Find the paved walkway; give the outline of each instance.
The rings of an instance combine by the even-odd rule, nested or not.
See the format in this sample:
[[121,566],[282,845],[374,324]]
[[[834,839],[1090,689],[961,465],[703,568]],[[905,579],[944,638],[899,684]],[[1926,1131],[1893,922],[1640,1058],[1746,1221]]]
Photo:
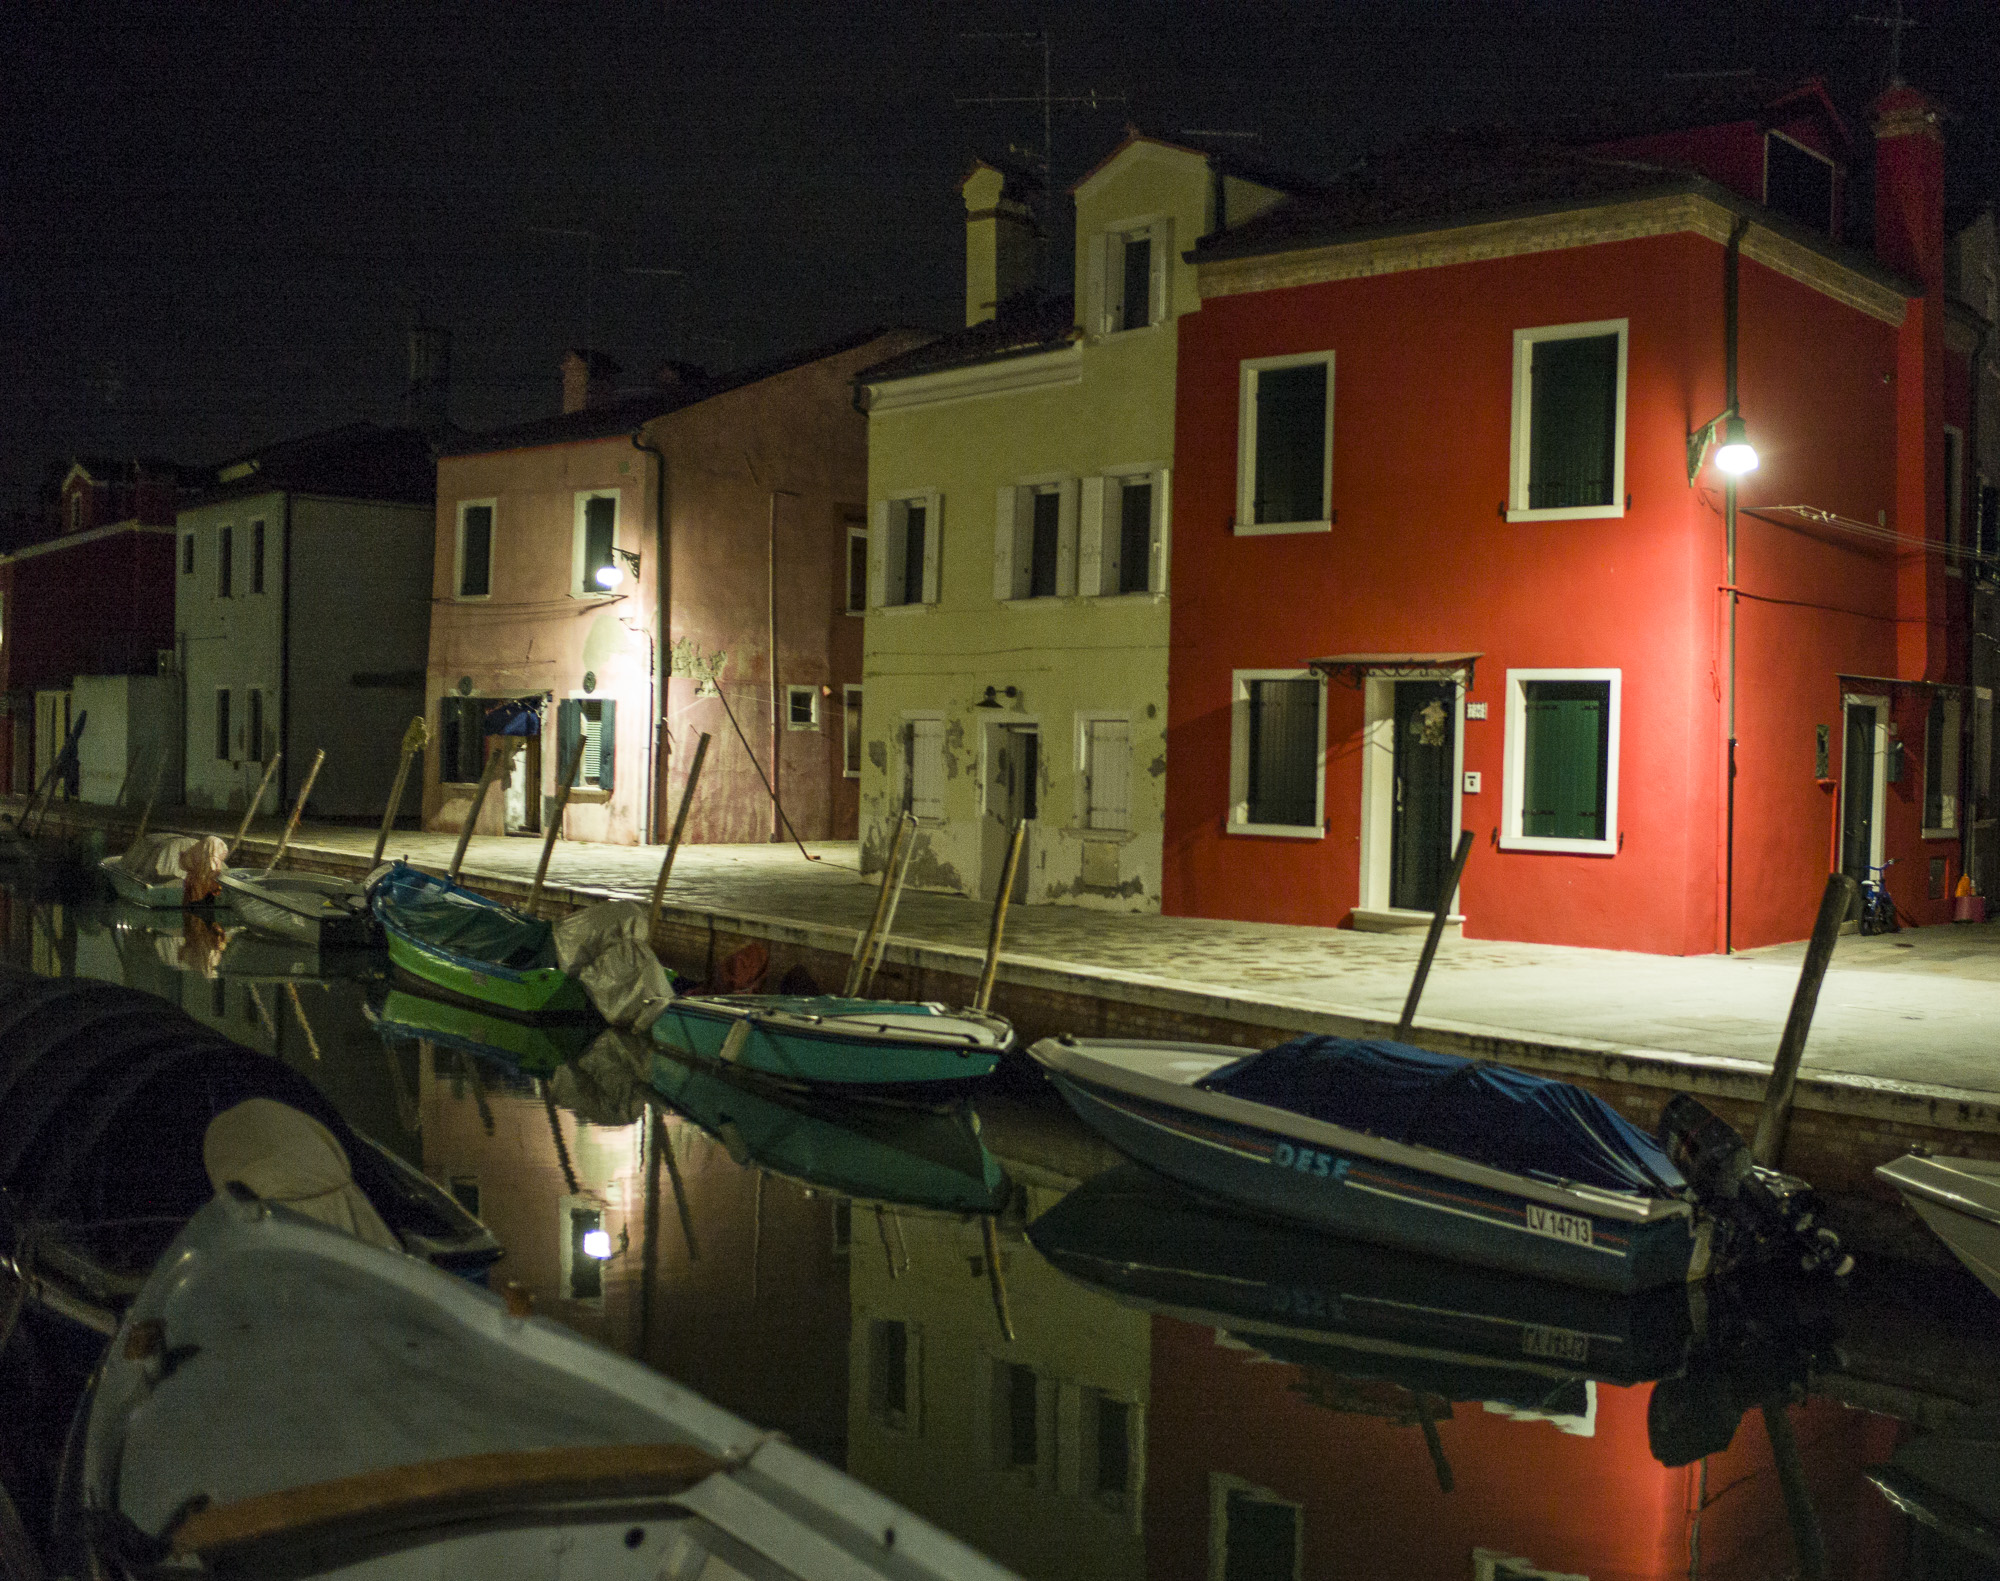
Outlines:
[[[1433,969],[1419,1017],[1521,1037],[1575,1040],[1603,1049],[1718,1057],[1769,1066],[1796,982],[1804,946],[1786,945],[1725,957],[1680,958],[1551,946],[1446,939]],[[1335,1010],[1392,1020],[1399,1014],[1422,940],[1334,929],[1094,912],[1068,907],[1018,907],[1009,914],[1006,959],[1059,969],[1084,967],[1151,984],[1218,991],[1291,1008]],[[1841,939],[1823,989],[1805,1062],[1806,1069],[1891,1085],[1950,1088],[2000,1101],[2000,923]],[[810,862],[793,845],[694,846],[680,852],[668,898],[675,907],[860,929],[873,911],[875,883],[861,879],[851,842],[811,846]],[[659,849],[558,843],[548,882],[644,897],[658,869]],[[894,937],[983,952],[989,921],[987,904],[911,891],[901,899]],[[539,840],[493,837],[472,841],[466,872],[527,881],[540,854]],[[373,850],[374,831],[309,824],[298,838],[303,847],[365,859]],[[442,871],[457,837],[398,831],[389,851]]]

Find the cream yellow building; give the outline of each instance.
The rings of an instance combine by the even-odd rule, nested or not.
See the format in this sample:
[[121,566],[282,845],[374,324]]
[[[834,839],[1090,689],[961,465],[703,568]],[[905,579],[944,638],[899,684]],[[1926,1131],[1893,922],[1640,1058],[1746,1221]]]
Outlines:
[[1230,174],[1212,156],[1134,134],[1076,186],[1075,295],[1033,298],[1034,224],[1018,180],[982,162],[967,176],[967,329],[861,373],[857,382],[870,420],[861,820],[864,867],[879,869],[903,812],[918,820],[910,884],[986,897],[997,893],[1013,824],[1028,826],[1016,899],[1138,911],[1159,909],[1165,768],[1168,611],[1177,319],[1200,306],[1186,250],[1209,231],[1240,223],[1283,199],[1275,188]]

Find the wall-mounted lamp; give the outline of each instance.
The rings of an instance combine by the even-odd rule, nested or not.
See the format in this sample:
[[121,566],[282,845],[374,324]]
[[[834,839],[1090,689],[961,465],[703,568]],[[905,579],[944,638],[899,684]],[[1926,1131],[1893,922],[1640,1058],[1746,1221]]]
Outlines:
[[1741,476],[1757,469],[1759,462],[1758,454],[1747,439],[1745,424],[1733,407],[1719,414],[1690,435],[1687,442],[1688,483],[1692,486],[1719,434],[1721,445],[1714,453],[1718,469],[1732,476]]
[[1003,696],[1011,700],[1019,696],[1019,689],[1011,684],[1000,689],[990,684],[985,687],[983,699],[973,706],[982,709],[1000,709],[1003,705],[998,699]]
[[622,1227],[615,1247],[609,1232],[601,1228],[594,1228],[585,1231],[581,1238],[580,1249],[585,1256],[600,1262],[604,1262],[625,1254],[629,1249],[629,1232]]
[[640,554],[612,546],[609,551],[613,559],[595,569],[594,580],[599,587],[609,590],[619,586],[627,569],[637,578],[640,571]]

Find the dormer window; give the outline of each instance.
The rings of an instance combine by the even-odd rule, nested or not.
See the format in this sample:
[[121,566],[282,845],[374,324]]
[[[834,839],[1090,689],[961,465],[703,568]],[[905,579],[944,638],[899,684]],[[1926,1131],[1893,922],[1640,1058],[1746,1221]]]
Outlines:
[[1168,261],[1171,251],[1172,220],[1164,218],[1115,228],[1099,237],[1092,261],[1095,330],[1100,336],[1147,328],[1170,317]]
[[1774,130],[1765,135],[1764,204],[1770,209],[1824,234],[1834,235],[1836,179],[1836,168],[1831,160]]

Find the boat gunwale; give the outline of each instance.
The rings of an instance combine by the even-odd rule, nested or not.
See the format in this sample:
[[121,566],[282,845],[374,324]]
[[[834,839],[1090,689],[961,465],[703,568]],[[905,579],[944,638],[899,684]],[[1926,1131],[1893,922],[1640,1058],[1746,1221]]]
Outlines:
[[[1907,1154],[1875,1167],[1874,1174],[1893,1186],[1906,1198],[1919,1198],[1931,1205],[1985,1223],[2000,1225],[2000,1203],[1990,1203],[1927,1177],[1934,1172],[1949,1176],[1977,1176],[1979,1172],[1958,1170],[1950,1167],[1960,1160]],[[2000,1196],[2000,1168],[1990,1179]]]
[[[318,922],[330,917],[345,918],[355,914],[354,908],[337,904],[332,892],[317,889],[311,880],[321,880],[327,883],[352,886],[352,881],[319,874],[261,874],[242,869],[224,869],[219,878],[220,883],[243,901],[265,904],[305,921]],[[318,903],[311,907],[292,903],[289,896],[268,887],[265,882],[269,877],[304,881],[301,886]],[[349,892],[363,895],[363,911],[367,910],[365,892],[353,887]]]
[[754,1027],[769,1027],[804,1039],[834,1042],[852,1041],[847,1029],[864,1033],[868,1041],[921,1046],[968,1056],[979,1054],[1001,1055],[1016,1044],[1012,1026],[1002,1018],[978,1012],[950,1012],[955,1015],[983,1019],[990,1028],[1006,1028],[1005,1039],[983,1044],[968,1034],[927,1033],[920,1028],[895,1029],[857,1018],[810,1017],[798,1012],[730,1005],[695,994],[673,999],[663,1014],[686,1011],[733,1023],[747,1021]]
[[1550,1205],[1640,1225],[1693,1216],[1694,1206],[1681,1197],[1618,1193],[1591,1186],[1540,1181],[1419,1144],[1395,1142],[1278,1107],[1148,1075],[1090,1055],[1091,1047],[1126,1048],[1141,1046],[1166,1052],[1228,1055],[1232,1061],[1260,1051],[1191,1042],[1045,1038],[1027,1050],[1044,1067],[1077,1082],[1197,1114]]
[[[388,907],[373,905],[371,896],[371,910],[389,937],[403,942],[408,948],[474,974],[494,976],[523,986],[540,987],[551,975],[565,981],[574,980],[558,964],[524,969],[513,967],[453,950],[424,939],[395,920]],[[471,891],[462,891],[483,905],[497,910],[514,911]],[[550,989],[551,995],[561,990],[558,984]],[[437,880],[438,885],[451,887],[447,881]]]

